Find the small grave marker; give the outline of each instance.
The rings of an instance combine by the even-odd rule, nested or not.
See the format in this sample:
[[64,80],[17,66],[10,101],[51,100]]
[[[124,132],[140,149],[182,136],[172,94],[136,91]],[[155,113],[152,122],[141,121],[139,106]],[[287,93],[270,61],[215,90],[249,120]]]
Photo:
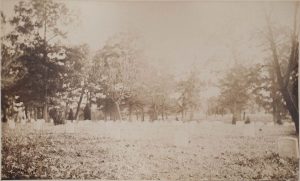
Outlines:
[[280,156],[284,157],[299,158],[299,151],[298,142],[297,138],[289,137],[283,137],[278,139],[278,151]]

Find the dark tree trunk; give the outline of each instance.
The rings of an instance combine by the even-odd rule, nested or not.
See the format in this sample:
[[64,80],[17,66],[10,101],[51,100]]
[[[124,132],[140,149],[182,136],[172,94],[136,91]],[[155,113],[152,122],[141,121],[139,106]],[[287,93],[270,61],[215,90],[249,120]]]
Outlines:
[[43,118],[47,123],[48,121],[48,104],[46,100],[44,107],[43,105]]
[[84,109],[84,120],[91,120],[91,109],[89,103],[87,103]]
[[104,110],[104,120],[107,121],[107,112],[108,111]]
[[129,112],[129,118],[127,119],[131,120],[132,118],[132,104],[129,104],[128,110]]
[[143,107],[141,108],[142,114],[142,121],[144,121],[145,116],[144,112],[144,108]]
[[85,88],[83,86],[81,93],[80,98],[78,102],[76,111],[75,116],[75,118],[73,119],[78,120],[78,116],[80,108],[81,103],[84,95]]
[[161,117],[163,121],[165,118],[165,107],[164,102],[161,107]]
[[117,117],[119,118],[116,118],[122,121],[122,118],[121,113],[120,106],[118,101],[115,101],[115,105],[117,110]]
[[1,106],[3,118],[2,116],[2,122],[7,122],[7,111],[6,107],[2,106]]
[[68,117],[69,106],[68,102],[66,102],[66,105],[64,117],[66,120]]
[[157,120],[158,118],[157,106],[158,105],[154,104],[154,120]]
[[136,111],[136,119],[138,122],[139,118],[139,114],[137,110]]

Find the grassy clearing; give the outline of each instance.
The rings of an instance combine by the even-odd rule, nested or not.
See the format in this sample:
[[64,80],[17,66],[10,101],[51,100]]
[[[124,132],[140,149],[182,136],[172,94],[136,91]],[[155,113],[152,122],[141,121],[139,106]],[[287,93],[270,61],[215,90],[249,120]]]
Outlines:
[[[222,123],[207,125],[200,123],[189,123],[182,124],[174,122],[161,123],[141,123],[137,122],[125,123],[110,123],[91,122],[87,123],[76,124],[76,133],[64,133],[65,126],[55,126],[49,125],[45,126],[43,131],[35,131],[31,125],[17,125],[16,130],[10,130],[6,124],[2,124],[2,179],[106,179],[110,180],[119,179],[133,179],[156,180],[160,179],[179,180],[298,180],[298,159],[281,158],[278,154],[276,141],[278,137],[291,135],[294,131],[292,126],[273,126],[261,125],[256,131],[256,137],[249,137],[243,136],[243,128]],[[183,146],[174,144],[174,140],[179,132],[188,132],[188,144]],[[120,134],[111,134],[118,131]]]

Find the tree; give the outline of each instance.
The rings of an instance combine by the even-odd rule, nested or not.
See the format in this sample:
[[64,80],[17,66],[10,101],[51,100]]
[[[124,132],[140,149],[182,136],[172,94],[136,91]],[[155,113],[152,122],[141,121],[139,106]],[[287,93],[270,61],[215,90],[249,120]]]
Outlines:
[[199,80],[198,73],[196,69],[192,69],[188,76],[187,80],[180,81],[178,85],[178,90],[180,94],[180,96],[178,100],[179,112],[180,110],[182,118],[183,120],[185,116],[187,111],[190,111],[190,115],[189,120],[192,120],[194,116],[194,111],[195,111],[199,108],[201,99],[200,100],[200,95],[201,87],[203,83]]
[[297,25],[298,21],[297,20],[297,15],[298,3],[296,3],[294,15],[293,27],[291,35],[290,46],[290,53],[288,59],[288,65],[285,71],[283,69],[280,65],[280,57],[278,51],[278,49],[274,35],[271,21],[270,16],[266,15],[266,17],[268,32],[267,38],[270,46],[270,50],[272,53],[273,60],[273,64],[275,71],[280,91],[284,99],[287,108],[295,124],[297,135],[299,132],[299,120],[298,97],[298,91],[296,91],[298,86],[298,72],[299,50],[299,45]]
[[97,52],[93,60],[94,61],[94,65],[92,69],[93,78],[98,85],[102,85],[105,94],[115,105],[116,110],[117,114],[117,119],[122,120],[121,110],[120,106],[125,98],[129,96],[132,86],[136,79],[137,72],[136,68],[136,64],[138,53],[136,49],[132,45],[132,41],[133,43],[132,37],[126,34],[120,34],[120,35],[112,37],[106,44],[104,47]]
[[[20,54],[17,41],[17,36],[13,34],[8,34],[2,33],[1,40],[1,109],[3,114],[2,121],[7,121],[7,113],[11,107],[9,103],[13,96],[12,89],[15,85],[17,81],[23,78],[27,70],[23,68],[22,63],[18,61],[18,56],[19,58]],[[2,26],[1,28],[2,32],[5,32],[4,29],[7,23],[7,20],[4,14],[1,11],[1,22]]]
[[[64,52],[64,47],[57,42],[51,41],[55,38],[64,38],[66,33],[57,28],[70,23],[72,17],[69,13],[69,11],[63,3],[56,2],[49,0],[40,1],[36,0],[30,1],[21,1],[14,7],[15,15],[9,22],[15,28],[7,36],[10,40],[10,49],[14,50],[13,57],[5,56],[6,57],[2,64],[6,65],[3,68],[5,76],[7,71],[11,70],[10,65],[19,65],[25,73],[16,81],[8,81],[13,83],[12,94],[20,95],[25,104],[25,106],[30,104],[34,107],[43,107],[43,116],[47,121],[48,117],[48,105],[51,101],[51,97],[55,96],[56,93],[61,90],[62,80],[64,68],[63,66]],[[20,70],[15,72],[20,72]]]
[[253,80],[254,85],[253,92],[254,98],[256,103],[264,108],[267,112],[271,112],[272,114],[274,123],[282,124],[281,120],[286,114],[286,109],[284,105],[283,98],[280,92],[273,66],[270,63],[269,59],[267,59],[264,65],[258,65],[252,68],[252,72],[253,70],[255,72],[254,76],[256,76],[256,78],[254,82]]
[[[82,45],[74,46],[70,47],[66,47],[65,54],[66,55],[65,60],[66,71],[65,74],[66,75],[63,84],[64,90],[61,95],[60,98],[61,99],[65,102],[66,106],[65,112],[65,116],[67,116],[67,111],[70,105],[77,102],[77,106],[75,114],[74,119],[77,120],[80,108],[81,103],[89,82],[87,81],[89,76],[90,64],[90,62],[88,62],[89,49],[88,45],[84,44]],[[79,97],[79,100],[76,99]]]
[[251,84],[249,82],[249,72],[247,68],[241,64],[236,64],[235,66],[228,71],[224,78],[220,80],[220,86],[221,92],[219,98],[219,102],[222,107],[229,109],[233,116],[233,123],[234,125],[236,121],[241,121],[241,115],[242,111],[246,108],[247,103],[250,97],[250,88]]

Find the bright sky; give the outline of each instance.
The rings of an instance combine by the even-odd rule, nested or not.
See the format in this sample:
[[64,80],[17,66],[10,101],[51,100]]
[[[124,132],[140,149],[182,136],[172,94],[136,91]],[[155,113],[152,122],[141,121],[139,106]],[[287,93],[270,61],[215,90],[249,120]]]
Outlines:
[[[81,21],[80,25],[74,28],[70,29],[69,40],[71,44],[87,43],[93,51],[102,47],[107,39],[117,33],[122,32],[133,32],[138,34],[148,60],[166,67],[171,71],[176,72],[183,72],[195,62],[202,67],[205,76],[210,76],[210,71],[219,66],[222,70],[232,63],[232,47],[234,47],[241,56],[241,61],[252,62],[261,60],[261,47],[257,46],[257,41],[255,37],[256,32],[264,28],[265,24],[263,12],[264,8],[268,10],[272,9],[272,17],[279,24],[291,24],[292,20],[293,8],[294,2],[239,2],[223,1],[207,2],[208,1],[191,2],[103,2],[95,0],[62,0],[71,8],[80,12],[79,16]],[[2,0],[2,6],[5,14],[11,15],[13,6],[16,0]]]

